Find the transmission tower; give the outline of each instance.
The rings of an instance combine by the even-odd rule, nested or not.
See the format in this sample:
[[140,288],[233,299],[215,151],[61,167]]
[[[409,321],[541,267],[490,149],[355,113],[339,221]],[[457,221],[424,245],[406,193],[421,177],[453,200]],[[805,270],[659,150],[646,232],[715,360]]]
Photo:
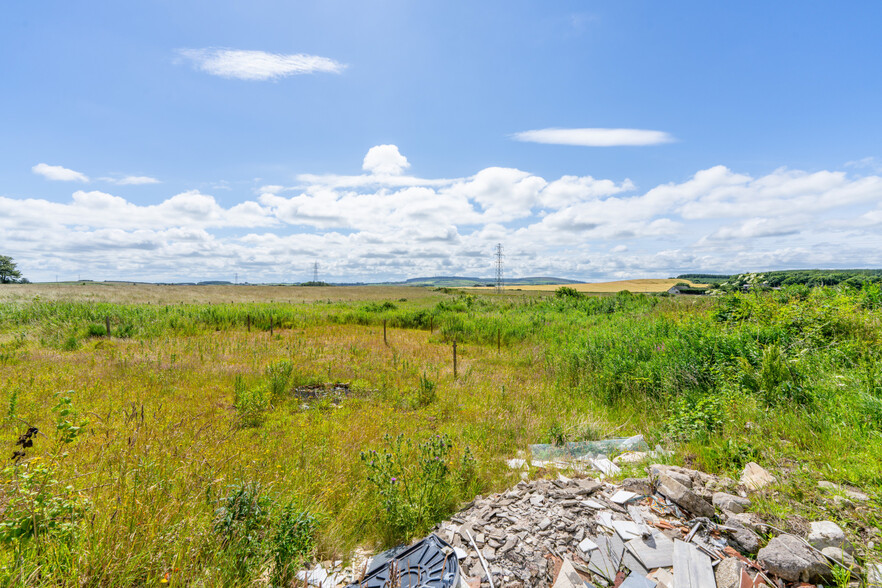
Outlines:
[[317,261],[314,262],[313,271],[313,283],[318,283],[318,269],[319,265]]
[[504,287],[503,280],[503,248],[500,242],[498,243],[495,249],[496,265],[496,293],[502,293]]

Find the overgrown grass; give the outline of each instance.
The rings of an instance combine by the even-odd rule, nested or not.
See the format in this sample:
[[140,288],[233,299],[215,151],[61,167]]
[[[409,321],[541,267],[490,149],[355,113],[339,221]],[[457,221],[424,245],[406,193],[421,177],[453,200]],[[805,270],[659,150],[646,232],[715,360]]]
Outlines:
[[[794,514],[822,516],[847,523],[853,531],[876,525],[882,479],[882,383],[879,297],[871,289],[796,289],[712,298],[670,298],[628,294],[595,298],[565,291],[547,298],[450,294],[343,302],[158,305],[35,300],[0,303],[0,392],[4,416],[0,433],[11,455],[16,440],[31,424],[41,430],[23,458],[3,470],[0,491],[3,531],[0,535],[0,574],[7,585],[140,585],[165,581],[183,584],[230,585],[271,577],[282,585],[310,558],[340,559],[359,542],[378,546],[418,535],[476,494],[501,489],[518,479],[503,461],[533,443],[640,433],[677,451],[676,461],[735,477],[747,461],[760,461],[783,480],[777,491],[800,504],[758,500],[758,507],[784,524]],[[816,493],[815,482],[820,479],[857,485],[873,496],[872,508],[839,510]],[[306,403],[293,392],[297,385],[348,380],[351,394],[340,406],[322,398]],[[458,342],[459,378],[452,375],[452,340]],[[105,337],[105,317],[111,317],[111,338]],[[23,532],[25,520],[44,521]]]

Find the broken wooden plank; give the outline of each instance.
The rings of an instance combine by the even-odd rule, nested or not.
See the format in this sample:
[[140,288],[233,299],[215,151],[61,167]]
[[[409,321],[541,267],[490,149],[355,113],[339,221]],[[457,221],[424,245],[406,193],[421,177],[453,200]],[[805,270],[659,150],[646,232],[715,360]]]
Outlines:
[[673,551],[674,583],[677,588],[705,588],[709,586],[715,586],[715,578],[710,558],[693,545],[679,540],[675,540]]

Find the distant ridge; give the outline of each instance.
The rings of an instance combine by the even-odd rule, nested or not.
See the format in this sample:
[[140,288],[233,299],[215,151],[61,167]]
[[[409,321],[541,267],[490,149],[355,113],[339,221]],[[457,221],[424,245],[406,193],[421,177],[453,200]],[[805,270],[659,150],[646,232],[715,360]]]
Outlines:
[[[389,284],[398,284],[414,286],[457,287],[495,286],[495,278],[486,278],[455,276],[436,276],[434,277],[425,277],[413,278],[400,282],[389,282]],[[505,286],[550,285],[579,283],[579,281],[552,277],[527,277],[523,278],[507,278],[503,280]]]

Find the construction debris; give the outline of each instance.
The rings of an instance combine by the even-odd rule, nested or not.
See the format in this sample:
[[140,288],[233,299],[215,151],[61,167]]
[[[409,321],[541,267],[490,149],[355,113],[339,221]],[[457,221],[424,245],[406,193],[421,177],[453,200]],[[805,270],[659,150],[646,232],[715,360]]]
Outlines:
[[[458,564],[455,579],[451,570],[430,576],[441,582],[428,585],[450,588],[609,588],[797,588],[803,582],[829,581],[833,566],[855,566],[854,549],[839,526],[829,521],[812,522],[806,539],[781,532],[765,544],[757,532],[774,530],[754,513],[744,512],[752,506],[746,492],[774,478],[758,465],[746,469],[740,483],[687,468],[652,463],[648,478],[628,478],[617,484],[608,483],[603,472],[593,471],[594,477],[542,479],[521,482],[506,492],[478,498],[467,508],[437,526],[434,546]],[[399,586],[419,586],[405,581],[403,559],[396,570],[390,557],[376,559],[368,574],[350,586],[368,585],[366,578],[392,579],[396,573],[400,574]],[[879,568],[867,565],[867,580],[879,575]],[[854,579],[861,571],[851,567]],[[607,459],[595,456],[587,460]]]

